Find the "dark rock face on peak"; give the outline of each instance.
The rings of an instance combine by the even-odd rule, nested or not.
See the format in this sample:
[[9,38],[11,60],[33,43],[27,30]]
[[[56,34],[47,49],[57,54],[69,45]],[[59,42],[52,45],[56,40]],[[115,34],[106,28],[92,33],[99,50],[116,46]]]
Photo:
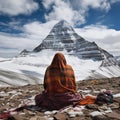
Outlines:
[[74,49],[75,49],[76,44],[76,40],[84,39],[81,37],[77,34],[76,34],[74,30],[67,22],[62,20],[63,21],[61,21],[54,26],[52,30],[51,30],[49,34],[38,47],[35,48],[34,51],[38,52],[43,49],[47,49],[60,50],[67,49],[65,50],[70,51]]
[[25,49],[22,51],[21,51],[19,55],[21,56],[25,56],[28,55],[29,51]]
[[44,49],[51,49],[59,51],[65,50],[69,52],[73,52],[73,54],[79,56],[81,58],[87,59],[102,60],[107,57],[107,58],[112,57],[114,57],[106,51],[100,48],[95,42],[91,42],[87,41],[76,33],[72,27],[71,27],[69,23],[64,20],[62,20],[55,25],[54,26],[47,37],[42,41],[43,42],[32,51],[37,52],[38,52]]

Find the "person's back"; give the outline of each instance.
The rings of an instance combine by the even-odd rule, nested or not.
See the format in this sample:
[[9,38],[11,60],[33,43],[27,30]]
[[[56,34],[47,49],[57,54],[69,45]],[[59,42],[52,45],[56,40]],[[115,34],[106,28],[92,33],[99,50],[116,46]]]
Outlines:
[[60,109],[69,105],[74,105],[78,103],[82,99],[82,95],[76,93],[76,83],[75,79],[74,72],[71,66],[67,64],[66,60],[63,54],[61,53],[56,53],[54,57],[51,64],[46,70],[44,78],[44,91],[40,94],[35,97],[35,101],[37,106],[50,110],[57,109],[55,110]]
[[47,68],[44,79],[44,88],[46,91],[47,92],[51,94],[60,93],[71,92],[75,93],[76,91],[76,84],[75,79],[74,72],[71,66],[69,65],[67,65],[64,55],[61,53],[57,53],[54,57],[52,62],[50,66]]

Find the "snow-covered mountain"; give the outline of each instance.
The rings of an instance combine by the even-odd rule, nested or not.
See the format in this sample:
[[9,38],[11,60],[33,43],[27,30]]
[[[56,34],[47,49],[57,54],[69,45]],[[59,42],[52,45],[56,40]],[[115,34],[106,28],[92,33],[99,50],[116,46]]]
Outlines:
[[[15,57],[11,59],[0,59],[0,86],[16,85],[20,85],[33,84],[43,83],[43,81],[45,70],[52,60],[54,55],[57,51],[49,50],[42,50],[41,52],[35,53],[29,53],[29,54],[25,56],[21,56]],[[95,61],[91,59],[86,59],[86,60],[78,58],[77,56],[69,55],[67,51],[62,51],[62,52],[65,56],[68,64],[70,64],[73,68],[75,72],[75,76],[77,81],[82,80],[88,79],[105,78],[118,77],[120,74],[120,67],[117,65],[106,66],[106,67],[101,66],[102,62],[103,61]]]
[[76,33],[72,27],[64,20],[62,20],[53,27],[48,36],[44,39],[40,45],[36,47],[33,51],[38,52],[44,49],[50,49],[63,51],[61,50],[67,50],[69,52],[73,52],[70,54],[74,54],[76,55],[80,58],[89,59],[87,58],[91,59],[91,58],[95,60],[102,60],[107,57],[108,58],[114,57],[106,51],[99,47],[95,42],[91,42],[87,41]]
[[26,50],[26,49],[22,51],[18,57],[10,58],[11,59],[4,58],[0,58],[0,86],[16,85],[20,85],[33,84],[43,83],[44,75],[45,71],[47,67],[51,62],[56,52],[61,52],[64,54],[68,64],[70,64],[73,68],[75,72],[75,76],[77,81],[89,79],[97,79],[104,78],[119,77],[120,75],[120,69],[119,62],[110,54],[106,51],[99,47],[95,42],[91,42],[87,41],[76,33],[75,32],[71,26],[65,21],[61,21],[57,24],[56,24],[50,32],[48,36],[42,41],[42,43],[31,52]]

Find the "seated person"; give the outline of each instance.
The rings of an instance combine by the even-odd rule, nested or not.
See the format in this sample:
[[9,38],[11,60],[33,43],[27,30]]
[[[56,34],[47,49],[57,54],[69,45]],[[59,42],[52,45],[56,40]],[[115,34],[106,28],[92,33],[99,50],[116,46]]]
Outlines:
[[44,109],[51,110],[58,110],[62,108],[66,107],[70,105],[74,106],[75,105],[81,101],[83,99],[81,95],[76,92],[76,82],[74,72],[71,66],[67,64],[66,60],[63,54],[61,53],[56,53],[52,61],[51,65],[47,67],[44,78],[44,90],[41,94],[37,95],[36,95],[35,99],[36,105]]

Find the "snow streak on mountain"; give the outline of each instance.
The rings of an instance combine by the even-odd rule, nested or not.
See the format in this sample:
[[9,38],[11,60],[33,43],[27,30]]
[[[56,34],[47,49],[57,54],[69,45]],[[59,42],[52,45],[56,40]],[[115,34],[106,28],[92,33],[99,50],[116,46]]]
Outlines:
[[91,58],[95,60],[102,60],[107,57],[108,58],[114,57],[106,51],[100,48],[95,42],[91,42],[87,41],[76,33],[72,27],[64,20],[62,20],[53,27],[48,36],[44,39],[40,45],[36,47],[33,51],[38,52],[44,49],[50,49],[62,51],[62,50],[66,50],[72,54],[74,54],[78,56],[79,58],[90,59],[88,58],[92,59]]

